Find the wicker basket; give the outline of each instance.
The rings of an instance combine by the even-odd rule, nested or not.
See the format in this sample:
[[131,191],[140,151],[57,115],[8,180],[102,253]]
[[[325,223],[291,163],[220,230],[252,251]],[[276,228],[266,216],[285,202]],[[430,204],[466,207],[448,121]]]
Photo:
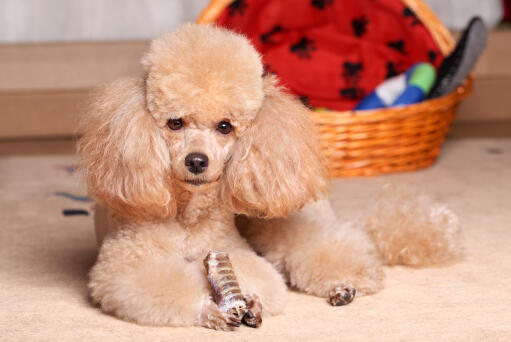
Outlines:
[[[457,90],[444,97],[405,107],[366,111],[363,115],[352,112],[310,112],[321,136],[321,147],[327,160],[327,166],[332,177],[372,176],[387,173],[416,170],[430,166],[435,162],[460,102],[469,95],[472,89],[473,78],[469,77]],[[401,0],[414,11],[428,29],[444,55],[448,55],[454,46],[454,40],[446,28],[429,8],[421,0]],[[197,23],[213,23],[233,0],[212,0],[209,5],[198,18]]]

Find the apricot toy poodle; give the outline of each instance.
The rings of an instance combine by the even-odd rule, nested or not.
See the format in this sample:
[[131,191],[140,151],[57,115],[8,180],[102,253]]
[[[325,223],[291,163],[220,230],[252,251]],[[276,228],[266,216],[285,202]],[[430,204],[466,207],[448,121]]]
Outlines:
[[145,72],[144,78],[118,80],[99,89],[81,125],[82,136],[78,144],[81,165],[90,193],[97,202],[95,225],[100,249],[98,258],[90,273],[90,297],[106,312],[126,320],[148,325],[199,326],[223,330],[234,329],[234,318],[216,306],[202,261],[211,249],[228,252],[244,296],[261,305],[264,318],[282,313],[286,300],[287,286],[309,294],[325,298],[333,305],[348,304],[357,295],[372,294],[382,287],[383,265],[404,264],[417,266],[444,263],[460,255],[457,218],[448,209],[424,199],[408,199],[392,189],[377,209],[357,224],[339,221],[326,198],[328,182],[308,109],[279,86],[276,77],[263,74],[262,59],[244,36],[213,26],[188,24],[153,41],[142,62]]

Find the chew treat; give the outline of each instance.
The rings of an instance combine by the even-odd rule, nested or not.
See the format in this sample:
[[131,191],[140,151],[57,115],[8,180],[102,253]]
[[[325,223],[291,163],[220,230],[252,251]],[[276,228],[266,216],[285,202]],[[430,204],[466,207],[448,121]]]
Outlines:
[[220,309],[221,310],[237,318],[241,322],[247,312],[247,304],[242,294],[231,263],[227,253],[220,251],[210,251],[204,260],[204,264],[207,272],[207,276],[210,283],[213,288],[215,296],[215,301]]

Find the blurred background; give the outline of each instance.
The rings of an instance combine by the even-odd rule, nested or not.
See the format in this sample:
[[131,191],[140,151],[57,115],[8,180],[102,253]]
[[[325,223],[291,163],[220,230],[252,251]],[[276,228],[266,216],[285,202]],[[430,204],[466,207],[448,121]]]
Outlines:
[[[139,61],[148,46],[149,40],[174,28],[184,22],[193,21],[208,4],[207,0],[0,0],[0,135],[0,154],[8,154],[42,152],[73,152],[72,138],[80,107],[93,87],[120,77],[141,75]],[[426,0],[453,33],[462,29],[473,15],[481,15],[492,30],[487,49],[476,68],[476,87],[472,96],[463,103],[450,137],[455,138],[469,136],[511,136],[511,111],[507,93],[511,87],[511,25],[504,22],[509,19],[509,0]]]

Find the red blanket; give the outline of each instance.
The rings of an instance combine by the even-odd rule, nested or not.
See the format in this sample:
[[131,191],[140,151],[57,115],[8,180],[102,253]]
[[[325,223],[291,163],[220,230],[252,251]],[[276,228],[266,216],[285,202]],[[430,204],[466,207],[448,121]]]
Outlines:
[[403,72],[416,62],[431,62],[438,67],[444,58],[428,30],[411,10],[398,0],[236,0],[226,8],[217,20],[217,24],[247,35],[264,58],[265,71],[277,74],[285,86],[313,106],[339,110],[347,110],[353,108],[363,97],[373,91],[376,86],[387,78]]

